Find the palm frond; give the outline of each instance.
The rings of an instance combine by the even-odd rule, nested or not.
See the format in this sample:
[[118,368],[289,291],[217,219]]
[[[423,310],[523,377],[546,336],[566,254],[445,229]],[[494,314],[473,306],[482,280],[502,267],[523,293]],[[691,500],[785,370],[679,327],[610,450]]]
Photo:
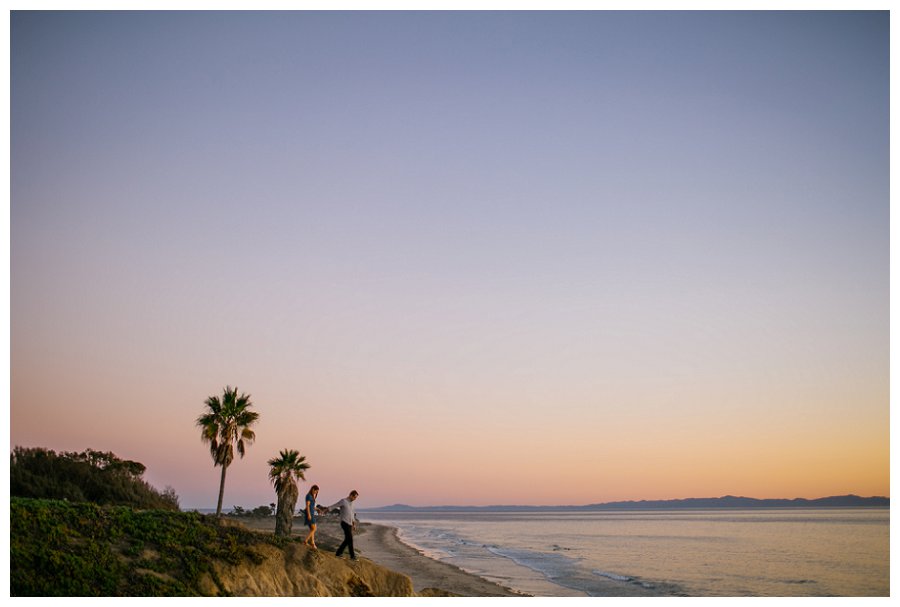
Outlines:
[[269,476],[274,485],[276,490],[280,495],[283,490],[290,485],[296,486],[296,480],[305,480],[305,476],[304,471],[310,468],[309,464],[305,462],[305,457],[300,455],[298,451],[294,450],[283,449],[277,458],[273,458],[268,461],[270,467]]

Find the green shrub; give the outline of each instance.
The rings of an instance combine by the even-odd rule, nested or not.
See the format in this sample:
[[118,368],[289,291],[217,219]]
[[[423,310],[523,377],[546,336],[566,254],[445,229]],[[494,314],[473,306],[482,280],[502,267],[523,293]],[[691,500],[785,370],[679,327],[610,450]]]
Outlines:
[[127,505],[137,508],[179,510],[178,496],[170,487],[161,493],[141,478],[147,468],[139,462],[121,459],[111,452],[100,452],[89,449],[81,453],[71,452],[57,453],[51,450],[40,448],[25,448],[16,446],[11,455],[10,478],[10,492],[12,496],[36,498],[57,499],[79,502],[87,501],[105,505]]

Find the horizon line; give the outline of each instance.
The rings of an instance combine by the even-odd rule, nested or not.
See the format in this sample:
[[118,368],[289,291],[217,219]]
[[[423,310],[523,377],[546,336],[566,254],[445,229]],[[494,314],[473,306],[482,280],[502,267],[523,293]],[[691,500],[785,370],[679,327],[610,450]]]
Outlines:
[[[785,501],[789,502],[808,501],[817,501],[841,498],[854,498],[866,500],[882,499],[890,501],[890,495],[883,495],[861,496],[856,494],[848,493],[849,494],[831,495],[814,498],[795,497],[791,498],[758,498],[731,494],[715,497],[696,497],[680,498],[616,500],[605,502],[595,502],[583,504],[499,504],[477,505],[465,504],[417,505],[402,503],[396,503],[357,508],[360,512],[370,510],[398,507],[421,509],[455,509],[464,508],[479,509],[502,508],[539,508],[546,509],[561,508],[583,508],[595,506],[603,506],[620,504],[665,503],[673,503],[691,501],[737,499],[761,501]],[[216,510],[216,507],[189,507],[185,506],[180,509],[184,511],[199,510]]]

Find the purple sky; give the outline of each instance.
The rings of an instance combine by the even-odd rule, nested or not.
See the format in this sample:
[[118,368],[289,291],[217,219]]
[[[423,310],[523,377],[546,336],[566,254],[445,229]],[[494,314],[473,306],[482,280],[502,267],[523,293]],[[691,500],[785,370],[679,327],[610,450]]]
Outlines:
[[232,384],[251,394],[261,416],[257,442],[229,472],[225,503],[255,506],[273,500],[265,462],[286,447],[305,454],[326,501],[358,488],[365,503],[570,503],[734,494],[762,497],[816,497],[836,493],[889,494],[889,17],[887,12],[307,13],[97,13],[13,12],[11,21],[11,444],[69,450],[102,449],[146,463],[152,484],[175,487],[186,507],[214,506],[218,476],[193,424],[205,398]]

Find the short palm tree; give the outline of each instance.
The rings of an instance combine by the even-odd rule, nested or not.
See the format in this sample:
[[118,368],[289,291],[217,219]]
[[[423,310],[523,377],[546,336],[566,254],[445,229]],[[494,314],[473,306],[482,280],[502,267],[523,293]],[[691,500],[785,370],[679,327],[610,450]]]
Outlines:
[[268,463],[270,467],[269,477],[273,484],[277,494],[276,521],[275,535],[290,536],[292,529],[293,515],[299,494],[297,480],[305,480],[304,472],[311,467],[305,461],[305,457],[300,455],[298,451],[283,449],[277,458],[270,459]]
[[213,395],[205,400],[207,410],[197,418],[196,424],[201,427],[201,439],[209,444],[215,466],[222,466],[216,516],[221,516],[227,467],[233,462],[235,447],[240,457],[244,457],[246,446],[255,440],[255,434],[250,427],[258,421],[259,413],[249,410],[252,406],[249,395],[243,394],[238,395],[237,388],[232,389],[228,385],[224,390],[222,398]]

